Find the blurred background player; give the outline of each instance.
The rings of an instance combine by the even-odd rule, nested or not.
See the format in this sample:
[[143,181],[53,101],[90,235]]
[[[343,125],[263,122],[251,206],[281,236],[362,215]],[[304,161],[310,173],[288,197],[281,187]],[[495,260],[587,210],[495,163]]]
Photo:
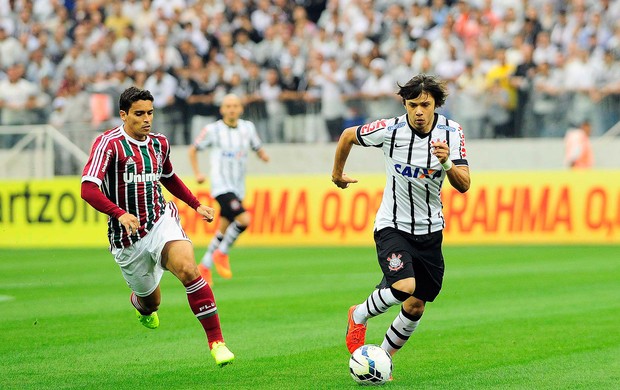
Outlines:
[[199,213],[210,223],[214,218],[214,209],[201,204],[174,172],[170,159],[170,143],[163,134],[151,133],[153,114],[153,95],[147,90],[130,87],[120,95],[120,114],[123,124],[105,132],[95,140],[88,160],[83,171],[81,189],[82,198],[97,210],[108,215],[108,235],[111,252],[132,292],[130,298],[140,322],[150,330],[159,327],[157,311],[161,301],[160,282],[165,270],[169,271],[182,282],[185,287],[190,307],[203,327],[207,336],[212,355],[219,367],[233,362],[234,356],[224,343],[214,296],[210,287],[201,276],[196,266],[192,244],[181,227],[177,208],[174,203],[165,201],[160,184]]
[[191,165],[198,183],[204,183],[205,177],[200,170],[198,162],[197,151],[210,147],[210,178],[211,194],[217,201],[220,206],[220,217],[218,229],[198,267],[203,278],[212,284],[211,265],[215,264],[216,270],[220,276],[227,279],[232,277],[228,253],[230,248],[242,232],[246,230],[251,221],[249,213],[244,209],[242,202],[245,195],[245,184],[248,154],[250,150],[255,151],[260,159],[265,162],[269,162],[269,157],[263,148],[255,126],[251,121],[240,119],[243,112],[243,108],[241,100],[237,95],[229,94],[223,98],[220,108],[222,119],[207,125],[189,148],[188,152]]
[[443,105],[447,96],[445,83],[434,77],[419,74],[400,87],[398,92],[407,114],[392,118],[378,120],[369,124],[345,129],[337,145],[331,181],[343,189],[358,181],[342,173],[352,145],[381,148],[384,153],[387,177],[383,198],[375,219],[374,234],[379,264],[384,276],[380,286],[361,304],[349,308],[346,344],[350,352],[365,344],[366,324],[368,319],[384,313],[393,305],[402,304],[401,310],[386,333],[381,347],[393,355],[404,345],[418,325],[425,308],[425,303],[433,301],[441,289],[444,270],[442,247],[444,221],[440,196],[441,186],[446,177],[459,192],[466,192],[471,185],[463,132],[459,124],[434,111]]

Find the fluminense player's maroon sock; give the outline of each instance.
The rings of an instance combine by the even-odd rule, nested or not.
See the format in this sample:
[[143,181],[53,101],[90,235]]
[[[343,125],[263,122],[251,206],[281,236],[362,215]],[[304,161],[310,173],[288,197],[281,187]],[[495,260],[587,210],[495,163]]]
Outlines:
[[210,348],[214,342],[223,342],[223,338],[222,334],[214,296],[210,287],[201,276],[185,285],[189,304],[193,312],[205,330]]

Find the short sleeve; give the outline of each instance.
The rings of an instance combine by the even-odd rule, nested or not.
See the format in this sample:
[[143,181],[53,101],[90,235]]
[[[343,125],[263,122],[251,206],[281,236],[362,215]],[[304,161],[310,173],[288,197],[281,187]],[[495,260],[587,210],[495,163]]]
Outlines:
[[172,176],[173,176],[174,172],[170,157],[170,146],[169,141],[168,139],[164,137],[161,141],[163,145],[165,152],[163,157],[162,166],[162,177],[168,178]]
[[262,143],[255,126],[252,122],[248,122],[248,126],[250,134],[250,144],[251,148],[253,151],[257,151],[262,147]]
[[87,162],[84,168],[81,181],[90,181],[95,183],[100,186],[101,186],[111,161],[116,160],[116,150],[113,143],[108,139],[100,136],[95,139]]
[[198,150],[202,150],[212,145],[213,144],[212,140],[214,131],[212,124],[208,124],[201,130],[199,134],[194,141],[193,144]]
[[467,154],[464,133],[462,127],[457,122],[452,122],[450,126],[454,126],[457,129],[454,133],[454,139],[451,139],[450,146],[450,160],[452,160],[455,165],[468,165],[467,159]]
[[356,135],[357,139],[361,146],[368,147],[373,146],[378,147],[382,145],[384,141],[385,136],[387,127],[387,120],[381,119],[358,127],[356,130]]

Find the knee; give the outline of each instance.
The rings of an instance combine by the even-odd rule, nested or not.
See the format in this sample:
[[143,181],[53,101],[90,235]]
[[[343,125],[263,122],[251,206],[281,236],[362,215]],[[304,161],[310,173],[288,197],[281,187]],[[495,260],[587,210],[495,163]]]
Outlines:
[[425,309],[425,305],[423,301],[413,298],[403,303],[403,310],[413,318],[420,318],[423,314]]
[[245,212],[245,213],[240,214],[235,220],[238,226],[244,230],[248,228],[250,225],[252,221],[251,222],[251,217],[249,213]]
[[184,284],[190,283],[196,279],[200,274],[196,264],[192,262],[184,262],[175,269],[175,273],[178,279]]
[[402,279],[394,283],[392,286],[395,289],[403,292],[409,295],[412,295],[415,290],[415,279],[413,278],[405,278],[407,279]]

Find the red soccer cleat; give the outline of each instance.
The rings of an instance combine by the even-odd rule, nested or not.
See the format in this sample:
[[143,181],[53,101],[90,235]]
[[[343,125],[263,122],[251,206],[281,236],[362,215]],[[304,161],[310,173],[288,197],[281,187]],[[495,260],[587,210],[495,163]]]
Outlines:
[[229,262],[229,256],[218,249],[213,252],[213,261],[217,272],[222,278],[227,279],[232,278],[232,273]]
[[203,279],[211,286],[213,286],[213,282],[211,270],[202,264],[202,263],[198,265],[198,267],[199,271]]
[[346,344],[348,349],[351,354],[358,348],[365,344],[365,338],[367,327],[365,324],[356,324],[353,319],[353,313],[357,305],[350,306],[348,313],[348,322],[346,334]]

